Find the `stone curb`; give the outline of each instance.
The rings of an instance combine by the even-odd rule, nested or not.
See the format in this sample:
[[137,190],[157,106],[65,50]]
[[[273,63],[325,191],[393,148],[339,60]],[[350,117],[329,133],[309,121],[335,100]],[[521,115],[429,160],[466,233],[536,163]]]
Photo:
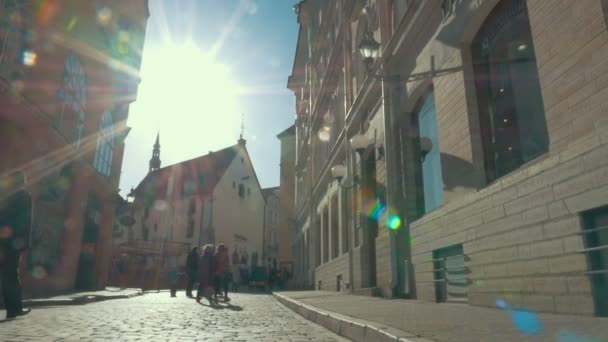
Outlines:
[[77,305],[81,305],[108,300],[121,299],[127,299],[144,294],[140,291],[134,293],[123,295],[111,295],[107,296],[99,295],[90,295],[66,299],[39,299],[23,300],[23,306],[31,308],[35,307],[56,306]]
[[275,293],[273,293],[274,298],[279,302],[308,320],[324,327],[341,336],[356,342],[437,342],[432,340],[426,339],[404,331],[388,327],[379,326],[378,324],[363,320],[355,319],[328,311],[321,310],[313,306],[307,305],[294,299]]

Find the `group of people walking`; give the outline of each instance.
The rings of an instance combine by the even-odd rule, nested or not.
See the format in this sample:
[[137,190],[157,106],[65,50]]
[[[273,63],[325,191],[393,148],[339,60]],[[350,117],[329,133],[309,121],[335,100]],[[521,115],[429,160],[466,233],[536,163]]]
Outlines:
[[217,247],[211,244],[208,244],[202,247],[202,250],[198,247],[193,248],[187,259],[186,271],[188,278],[186,293],[189,298],[194,298],[193,293],[194,287],[198,282],[198,286],[195,298],[199,304],[204,297],[212,306],[219,304],[219,298],[223,298],[225,302],[231,301],[228,295],[228,289],[231,282],[230,260],[227,248],[222,244],[218,244]]

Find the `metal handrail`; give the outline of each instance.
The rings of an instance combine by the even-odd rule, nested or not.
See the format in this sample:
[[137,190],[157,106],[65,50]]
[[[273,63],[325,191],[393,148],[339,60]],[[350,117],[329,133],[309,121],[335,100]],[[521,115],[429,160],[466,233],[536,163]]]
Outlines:
[[591,252],[604,250],[608,250],[608,244],[604,245],[602,245],[594,247],[587,248],[577,251],[577,253],[587,253]]
[[588,271],[584,273],[587,275],[593,275],[604,274],[608,274],[608,269],[603,269],[602,270],[598,270]]
[[592,229],[587,229],[579,231],[577,234],[581,235],[585,235],[591,233],[593,233],[599,231],[608,230],[608,225],[604,226],[600,226]]

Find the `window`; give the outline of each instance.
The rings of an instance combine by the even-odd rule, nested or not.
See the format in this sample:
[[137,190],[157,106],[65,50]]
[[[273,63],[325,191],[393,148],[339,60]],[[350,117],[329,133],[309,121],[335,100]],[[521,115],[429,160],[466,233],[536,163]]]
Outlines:
[[251,265],[253,266],[257,266],[258,262],[258,254],[257,252],[253,252],[252,254],[251,261]]
[[144,241],[148,241],[149,237],[149,231],[148,227],[144,225],[142,228],[142,232],[143,238]]
[[441,157],[439,146],[439,134],[437,122],[437,116],[435,104],[434,92],[432,91],[422,100],[416,115],[412,118],[418,122],[419,137],[421,150],[421,159],[422,179],[424,199],[424,212],[427,213],[444,205],[444,190],[442,174]]
[[194,220],[190,219],[188,223],[187,230],[186,238],[192,238],[194,235]]
[[249,188],[247,188],[247,195],[250,196],[251,194],[251,189]]
[[154,232],[157,232],[158,230],[158,225],[156,224],[154,224]]
[[586,252],[588,265],[596,316],[603,317],[608,317],[608,291],[605,290],[608,288],[608,213],[608,207],[603,207],[585,212],[582,216],[584,224],[583,239]]
[[94,161],[94,168],[102,174],[108,177],[111,175],[112,169],[112,161],[114,145],[113,128],[113,123],[112,114],[109,112],[105,112],[102,117],[97,144],[97,148]]
[[488,183],[499,178],[548,151],[549,142],[535,56],[527,10],[526,1],[503,0],[494,9],[484,23],[473,41],[472,48],[481,135],[484,151],[484,162]]
[[239,184],[238,193],[239,197],[244,198],[245,194],[245,188],[243,184]]
[[233,181],[232,183],[232,187],[235,188],[236,188],[236,182]]

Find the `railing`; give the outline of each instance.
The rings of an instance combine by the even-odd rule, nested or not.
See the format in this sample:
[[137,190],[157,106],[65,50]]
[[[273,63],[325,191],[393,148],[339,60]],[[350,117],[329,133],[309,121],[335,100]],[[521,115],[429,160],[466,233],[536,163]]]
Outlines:
[[[608,250],[608,244],[607,244],[597,246],[589,247],[577,251],[577,253],[586,254],[591,257],[590,253],[599,252],[606,250]],[[608,225],[606,226],[602,226],[590,229],[586,229],[579,232],[578,231],[578,235],[586,235],[603,231],[608,231]],[[593,269],[585,272],[585,275],[597,275],[608,274],[608,265],[602,265],[603,268],[597,269]]]

